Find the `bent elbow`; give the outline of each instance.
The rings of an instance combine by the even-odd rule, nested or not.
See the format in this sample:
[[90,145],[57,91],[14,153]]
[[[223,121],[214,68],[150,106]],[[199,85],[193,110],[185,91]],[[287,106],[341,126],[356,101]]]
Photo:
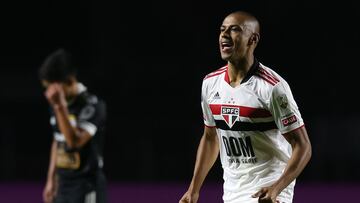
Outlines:
[[66,148],[65,148],[67,152],[77,151],[78,148],[75,142],[66,142]]

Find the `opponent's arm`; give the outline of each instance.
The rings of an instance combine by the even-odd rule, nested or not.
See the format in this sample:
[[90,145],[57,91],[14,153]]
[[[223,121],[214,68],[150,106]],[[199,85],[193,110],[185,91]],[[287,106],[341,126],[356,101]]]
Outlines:
[[57,154],[57,142],[54,140],[53,140],[51,148],[50,157],[49,167],[48,169],[47,180],[54,180],[55,174],[55,170],[57,169],[55,169]]
[[45,94],[54,111],[55,116],[57,121],[60,132],[64,135],[66,143],[69,148],[80,148],[85,144],[91,139],[91,135],[86,131],[76,127],[73,127],[70,122],[66,99],[63,91],[59,84],[51,84],[47,89]]
[[198,147],[195,166],[193,175],[191,183],[187,191],[178,203],[196,203],[198,199],[199,195],[200,189],[210,169],[211,169],[217,158],[219,153],[219,147],[218,140],[215,128],[210,128],[205,126],[204,133],[201,139],[200,143]]
[[63,106],[58,106],[54,108],[55,115],[57,119],[58,125],[59,128],[62,134],[64,135],[66,143],[69,148],[80,148],[84,145],[90,140],[92,136],[86,131],[76,127],[71,126],[70,120],[69,119],[69,115],[67,107]]
[[283,135],[290,144],[291,144],[292,148],[292,154],[282,175],[273,185],[269,187],[263,188],[255,194],[254,193],[253,197],[260,197],[259,202],[276,202],[276,197],[280,194],[282,190],[288,186],[294,179],[296,179],[303,170],[309,161],[311,157],[312,152],[311,145],[307,132],[304,126],[298,129],[297,129]]
[[56,192],[56,186],[55,173],[56,167],[55,169],[56,162],[56,158],[57,144],[55,140],[53,140],[51,147],[50,154],[50,158],[47,176],[47,179],[45,187],[43,193],[43,198],[44,202],[49,203],[47,202],[52,202],[53,199]]

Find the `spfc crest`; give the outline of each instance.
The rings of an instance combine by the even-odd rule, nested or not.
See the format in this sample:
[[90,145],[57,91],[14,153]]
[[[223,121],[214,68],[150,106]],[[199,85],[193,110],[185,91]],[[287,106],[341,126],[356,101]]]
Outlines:
[[239,120],[240,107],[236,107],[222,106],[221,109],[221,114],[225,121],[229,127],[230,129],[235,123],[235,122]]

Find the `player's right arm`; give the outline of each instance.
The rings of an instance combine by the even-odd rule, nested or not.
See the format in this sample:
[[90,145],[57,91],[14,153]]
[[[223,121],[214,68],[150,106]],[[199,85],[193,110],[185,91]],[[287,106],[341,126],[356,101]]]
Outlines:
[[53,140],[50,153],[50,159],[47,177],[46,185],[43,192],[43,199],[45,203],[50,203],[52,202],[54,197],[56,194],[56,189],[57,185],[55,177],[56,165],[56,160],[57,142],[54,140]]
[[179,202],[180,203],[197,203],[199,196],[200,189],[209,171],[212,167],[217,159],[219,152],[219,145],[215,127],[209,127],[205,126],[204,133],[201,139],[200,143],[198,147],[195,166],[193,175],[190,186]]

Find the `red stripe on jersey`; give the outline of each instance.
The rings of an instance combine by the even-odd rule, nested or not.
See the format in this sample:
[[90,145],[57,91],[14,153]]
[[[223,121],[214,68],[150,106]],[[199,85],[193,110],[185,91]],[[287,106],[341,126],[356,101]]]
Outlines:
[[240,108],[240,116],[244,117],[255,118],[260,118],[271,117],[272,115],[268,110],[264,109],[250,107],[233,105],[228,105],[214,104],[210,104],[210,108],[213,114],[216,115],[221,115],[221,108],[222,106],[227,107],[236,107]]
[[218,69],[218,71],[227,69],[228,66],[226,65]]
[[225,66],[220,68],[210,73],[205,76],[204,80],[211,77],[218,75],[222,73],[227,69],[227,65]]
[[227,65],[225,66],[220,68],[208,74],[208,75],[212,75],[212,74],[220,72],[226,69],[227,69]]
[[225,77],[224,78],[227,83],[230,84],[230,80],[228,72],[228,68],[226,68]]
[[258,72],[253,75],[255,75],[263,79],[267,82],[271,84],[273,86],[278,82],[276,82],[270,79],[265,75]]
[[280,82],[280,80],[278,79],[273,75],[263,68],[260,67],[258,70],[258,71],[266,76],[277,83],[278,82]]
[[280,80],[270,73],[265,69],[263,68],[259,68],[259,71],[263,72],[264,74],[272,78],[276,81],[279,82]]
[[204,79],[204,80],[210,78],[221,74],[227,71],[225,70],[220,71],[222,72],[217,72],[212,74],[208,74]]

